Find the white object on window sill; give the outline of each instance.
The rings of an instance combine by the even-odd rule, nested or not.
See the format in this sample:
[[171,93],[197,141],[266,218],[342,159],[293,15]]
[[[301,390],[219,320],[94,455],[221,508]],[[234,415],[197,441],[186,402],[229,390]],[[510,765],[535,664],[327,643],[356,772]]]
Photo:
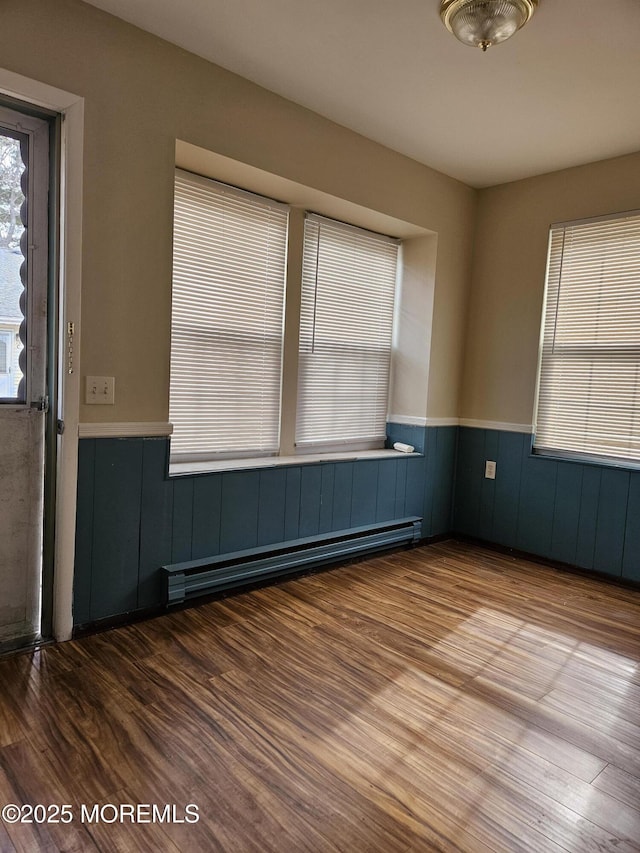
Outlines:
[[414,446],[400,442],[394,442],[393,448],[397,451],[405,453],[413,453],[415,449]]

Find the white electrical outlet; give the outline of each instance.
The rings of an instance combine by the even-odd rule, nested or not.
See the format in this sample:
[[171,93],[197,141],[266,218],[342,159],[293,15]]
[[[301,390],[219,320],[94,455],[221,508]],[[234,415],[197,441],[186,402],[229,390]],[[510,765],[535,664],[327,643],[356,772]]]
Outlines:
[[494,461],[486,460],[485,465],[485,478],[495,480],[496,476],[496,462]]
[[115,377],[108,377],[86,376],[86,385],[85,400],[86,404],[113,405],[115,401]]

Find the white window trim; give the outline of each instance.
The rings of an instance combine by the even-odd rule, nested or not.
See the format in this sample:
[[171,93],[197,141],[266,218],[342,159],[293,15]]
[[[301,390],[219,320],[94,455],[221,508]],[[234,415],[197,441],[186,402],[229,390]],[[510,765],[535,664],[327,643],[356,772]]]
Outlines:
[[[589,432],[585,424],[581,430],[573,410],[560,412],[558,426],[554,424],[555,416],[547,412],[547,423],[545,431],[541,433],[539,425],[542,417],[541,408],[543,404],[548,407],[553,404],[553,377],[545,372],[545,360],[552,357],[549,353],[549,337],[553,336],[552,353],[555,348],[555,337],[558,319],[564,320],[565,347],[578,347],[585,350],[585,358],[579,361],[587,366],[599,363],[596,355],[603,359],[609,353],[611,358],[620,347],[631,356],[635,352],[636,358],[629,358],[628,363],[636,366],[636,374],[640,367],[640,344],[629,347],[623,337],[619,346],[614,336],[609,345],[583,344],[578,337],[576,345],[571,343],[579,330],[586,334],[590,329],[612,328],[590,324],[600,320],[600,310],[612,312],[611,301],[616,295],[620,296],[619,268],[610,267],[607,280],[613,283],[613,291],[603,303],[598,302],[597,312],[593,314],[586,313],[585,300],[576,301],[581,292],[579,286],[586,290],[589,284],[584,284],[584,270],[588,272],[595,263],[595,256],[590,244],[584,243],[574,252],[573,259],[577,267],[570,271],[568,281],[574,284],[570,297],[582,309],[576,313],[566,308],[563,313],[558,314],[557,303],[561,296],[563,279],[564,243],[560,249],[560,259],[554,261],[559,267],[556,271],[552,271],[554,241],[573,229],[577,232],[574,239],[580,240],[580,229],[605,223],[620,223],[627,218],[640,219],[640,209],[577,220],[555,223],[550,226],[545,291],[542,314],[534,408],[533,451],[535,455],[631,469],[640,469],[640,460],[637,456],[637,438],[628,456],[620,446],[620,452],[611,452],[614,443],[596,439],[598,428],[589,424]],[[583,417],[598,420],[598,405],[591,406],[591,401],[582,396],[576,398],[575,406],[581,411],[580,402],[585,407]],[[623,372],[618,372],[617,398],[628,389]],[[625,401],[632,403],[636,421],[639,416],[640,399],[636,388],[635,395]],[[619,440],[625,435],[625,419],[621,416],[617,423]],[[640,266],[636,260],[632,267],[625,267],[625,271],[633,269],[635,273],[634,283],[637,288]],[[591,394],[593,381],[597,382],[597,371],[594,379],[592,367],[588,375],[588,389]],[[566,385],[567,390],[580,387],[582,381],[578,372],[579,381]],[[551,299],[556,301],[555,318],[551,323],[550,312],[554,310]],[[634,324],[630,329],[638,331],[639,324],[637,316]],[[603,426],[600,422],[599,427],[601,435],[605,435]],[[562,368],[563,360],[557,357],[558,365]],[[634,297],[632,293],[625,296],[626,301]],[[549,372],[552,368],[551,360],[546,367]],[[627,433],[627,439],[631,439],[633,433]],[[566,319],[568,315],[572,318],[567,325]],[[596,400],[605,401],[600,394]],[[636,237],[640,225],[636,224]],[[612,381],[617,377],[614,370]],[[596,233],[595,238],[604,238]],[[560,382],[569,382],[563,377]],[[610,428],[607,422],[607,435]],[[568,446],[575,441],[574,447]],[[619,408],[620,414],[625,408]]]
[[[346,459],[365,458],[371,452],[378,458],[391,455],[397,456],[397,451],[388,451],[380,440],[343,441],[295,446],[295,433],[297,408],[300,319],[300,299],[302,284],[302,262],[305,218],[326,220],[348,232],[356,231],[401,246],[401,240],[357,225],[353,225],[279,202],[244,189],[177,167],[176,172],[181,172],[207,183],[212,182],[244,196],[261,199],[266,203],[280,206],[289,211],[289,227],[287,247],[281,405],[280,418],[280,452],[270,454],[248,453],[205,454],[179,459],[169,457],[169,476],[215,471],[284,466],[294,464],[304,464],[320,461],[338,461]],[[400,259],[396,275],[400,276]]]
[[[287,227],[289,207],[278,202],[178,168],[175,172],[174,242],[171,347],[170,419],[175,427],[171,447],[171,464],[276,455],[279,448],[281,409],[283,329],[286,288]],[[239,393],[243,399],[238,407]]]
[[262,469],[329,463],[395,458],[419,458],[424,455],[419,452],[408,453],[391,449],[382,448],[371,450],[332,452],[296,455],[201,462],[175,463],[171,466],[170,477],[176,477],[189,475],[243,470]]
[[[306,398],[298,399],[295,452],[302,454],[316,451],[378,449],[384,446],[390,405],[391,365],[394,326],[397,322],[398,271],[400,262],[398,239],[307,211],[303,239],[302,310],[300,314],[298,357],[306,366],[306,372],[298,371],[298,394],[306,390]],[[352,357],[360,360],[360,374],[357,365],[346,371],[344,359],[335,350],[336,341],[339,347],[350,347]],[[361,408],[353,406],[353,399],[364,390],[369,417],[364,421],[360,419]],[[354,296],[343,301],[344,286],[335,286],[345,280],[343,258],[347,258],[348,282]],[[353,339],[348,340],[344,334],[343,312],[352,317]],[[334,426],[341,421],[351,425],[352,433],[339,434]],[[360,265],[363,250],[367,253],[367,273],[363,276]],[[331,377],[336,377],[337,394],[327,389]],[[317,332],[322,343],[319,354],[313,355]],[[392,259],[394,267],[391,280],[386,274]],[[370,319],[359,328],[361,316]],[[358,292],[367,310],[362,311]],[[382,368],[387,358],[387,372]],[[371,301],[372,291],[377,298]]]

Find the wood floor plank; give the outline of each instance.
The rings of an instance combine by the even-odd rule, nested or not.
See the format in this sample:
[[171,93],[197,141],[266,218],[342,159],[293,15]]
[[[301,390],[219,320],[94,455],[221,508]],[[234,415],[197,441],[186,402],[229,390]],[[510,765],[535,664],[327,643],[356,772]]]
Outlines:
[[[136,798],[126,791],[119,791],[109,796],[109,798],[97,804],[103,809],[106,821],[100,820],[85,824],[96,850],[106,853],[125,853],[133,849],[142,853],[155,853],[159,850],[168,853],[179,853],[180,849],[167,835],[162,824],[150,822],[134,823],[128,819],[111,821],[116,808],[136,802]],[[146,822],[146,811],[142,813]]]
[[[29,804],[33,806],[67,803],[73,805],[75,811],[78,804],[70,801],[64,787],[58,784],[58,780],[47,772],[40,753],[28,742],[20,742],[0,750],[0,785],[2,804],[10,803],[18,805]],[[27,823],[13,823],[5,826],[16,850],[64,849],[70,853],[98,850],[82,823],[65,824],[61,823],[40,823],[33,819]]]
[[[299,818],[290,813],[289,796],[285,799],[275,768],[262,755],[260,750],[247,749],[246,744],[236,735],[230,737],[227,728],[216,724],[218,736],[214,741],[211,737],[211,718],[195,714],[184,717],[179,731],[175,731],[176,709],[172,702],[165,704],[161,703],[145,712],[145,721],[155,739],[161,739],[171,751],[179,751],[200,774],[201,780],[195,790],[202,793],[204,799],[193,798],[209,821],[215,824],[215,838],[222,838],[226,848],[235,846],[239,849],[276,849],[279,837],[287,837],[301,849],[313,849],[314,830],[301,831]],[[193,750],[193,744],[200,746]],[[232,722],[228,721],[232,731]]]
[[607,765],[593,782],[594,787],[607,793],[621,802],[640,810],[640,776],[632,775],[612,765]]
[[[244,718],[234,716],[233,698],[239,686],[245,687],[256,703],[256,716],[259,708],[259,724],[254,723],[246,730],[248,755],[260,744],[271,765],[282,764],[285,779],[295,772],[295,795],[298,807],[304,810],[310,802],[324,801],[331,811],[321,822],[332,833],[333,820],[340,815],[344,821],[366,815],[368,848],[382,851],[400,849],[416,836],[434,848],[456,849],[454,845],[465,839],[464,849],[482,849],[481,841],[467,832],[462,825],[452,822],[447,814],[427,803],[421,808],[418,801],[422,793],[407,778],[400,780],[392,770],[400,756],[395,754],[391,743],[371,740],[357,727],[345,731],[336,725],[330,731],[323,727],[318,717],[312,716],[313,706],[311,698],[305,708],[292,719],[288,716],[283,694],[264,683],[258,690],[255,683],[239,685],[231,673],[222,677],[230,680],[235,689],[228,694],[223,721],[234,717],[238,726],[244,727]],[[357,849],[362,837],[362,823],[356,821],[354,826],[342,830],[350,839],[350,849]],[[301,738],[292,739],[286,735],[299,724],[305,735]],[[309,736],[309,720],[317,734]]]
[[629,844],[640,841],[640,801],[636,801],[635,807],[630,804],[623,805],[619,800],[609,794],[599,790],[594,785],[578,780],[571,774],[536,756],[514,750],[510,755],[502,757],[495,761],[489,771],[490,776],[494,774],[502,778],[507,774],[512,777],[518,786],[523,785],[534,789],[586,819],[615,838],[623,839]]
[[8,833],[2,824],[0,824],[0,853],[15,853],[16,849]]
[[606,763],[614,763],[634,775],[640,771],[640,752],[636,747],[628,745],[616,738],[614,734],[601,732],[582,722],[571,715],[565,714],[535,702],[507,688],[500,688],[478,677],[470,690],[487,701],[495,701],[517,717],[550,732],[583,750],[598,757]]
[[[314,730],[319,730],[321,726],[330,731],[336,720],[353,718],[353,713],[357,713],[358,728],[351,731],[347,740],[349,744],[359,743],[360,732],[366,725],[365,718],[367,714],[366,708],[360,708],[345,717],[344,713],[344,706],[339,703],[340,697],[336,696],[336,700],[333,708],[323,715],[318,715],[319,697],[317,693],[310,700],[312,704],[308,707],[300,709],[300,718],[307,720],[313,710],[315,723]],[[382,717],[380,710],[376,708],[376,712],[369,720],[370,730],[366,733],[363,743],[367,744],[376,743],[380,751],[380,744],[384,743],[386,751],[390,750],[393,739],[389,729],[383,734],[383,729],[386,722]],[[396,758],[398,763],[402,763],[400,758],[408,752],[414,751],[425,738],[423,732],[416,732],[413,743],[403,743]],[[289,707],[293,704],[292,694],[295,690],[295,684],[300,683],[300,679],[294,676],[291,683],[286,684],[286,689],[280,693],[287,696],[287,703]],[[441,822],[449,804],[457,801],[451,799],[449,790],[441,800],[440,805],[441,812],[439,817]],[[527,845],[521,849],[530,849],[534,840],[531,833],[525,832],[523,827],[519,827],[518,832],[515,837],[528,837]],[[270,682],[268,679],[258,687],[254,679],[250,686],[252,695],[258,690],[265,690]],[[454,769],[454,762],[450,761],[447,767],[450,774],[459,775],[463,768]],[[540,844],[546,844],[545,838],[534,832],[537,849],[541,849]],[[464,769],[474,775],[480,773],[481,767]],[[509,849],[516,849],[514,838],[509,834]],[[336,749],[336,744],[332,742],[327,748],[331,755]],[[266,703],[263,693],[259,692],[263,710]],[[432,782],[429,791],[430,798],[434,798],[434,787]],[[364,746],[359,744],[358,749],[358,754],[362,753]],[[354,763],[357,759],[352,756],[349,760],[350,765]],[[409,782],[406,778],[403,783],[403,787],[407,787]],[[389,762],[397,768],[396,759]],[[476,837],[476,846],[481,843]],[[458,824],[458,832],[462,831]],[[378,761],[382,760],[379,754]],[[430,753],[432,761],[433,753]]]
[[590,693],[585,695],[575,691],[553,689],[539,702],[543,706],[551,708],[573,717],[606,734],[612,735],[621,742],[640,750],[640,707],[635,702],[611,697],[607,703],[603,703],[601,694],[600,701]]
[[422,853],[430,850],[505,853],[640,851],[640,593],[463,543],[450,541],[365,560],[77,640],[0,660],[0,801],[5,802],[68,802],[74,804],[198,804],[198,824],[0,825],[0,851],[182,850],[248,853]]

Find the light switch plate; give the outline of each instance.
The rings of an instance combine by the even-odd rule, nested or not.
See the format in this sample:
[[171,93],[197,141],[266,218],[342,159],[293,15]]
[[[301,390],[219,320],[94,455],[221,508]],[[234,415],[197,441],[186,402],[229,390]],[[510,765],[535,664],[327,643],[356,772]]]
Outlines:
[[86,376],[86,383],[85,400],[86,404],[95,405],[113,405],[115,401],[115,377],[93,376]]
[[486,460],[485,465],[485,478],[490,479],[494,479],[495,481],[496,475],[496,461]]

